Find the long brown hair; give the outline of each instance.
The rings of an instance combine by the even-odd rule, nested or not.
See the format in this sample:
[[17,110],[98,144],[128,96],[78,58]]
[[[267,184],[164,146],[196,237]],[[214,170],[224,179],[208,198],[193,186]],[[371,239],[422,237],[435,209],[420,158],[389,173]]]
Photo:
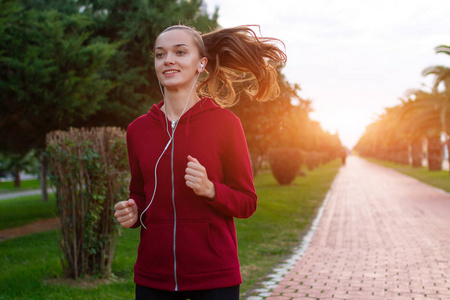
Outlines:
[[259,101],[264,101],[275,98],[281,92],[277,80],[277,68],[281,67],[287,62],[287,57],[284,51],[279,48],[277,44],[283,44],[279,39],[267,37],[258,37],[250,26],[241,26],[216,30],[203,35],[193,27],[181,25],[175,25],[165,29],[162,33],[172,30],[179,29],[190,31],[199,50],[200,56],[209,59],[206,67],[207,75],[199,86],[199,93],[204,96],[209,96],[222,107],[233,106],[240,98],[236,93],[234,84],[239,84],[242,90],[252,99]]

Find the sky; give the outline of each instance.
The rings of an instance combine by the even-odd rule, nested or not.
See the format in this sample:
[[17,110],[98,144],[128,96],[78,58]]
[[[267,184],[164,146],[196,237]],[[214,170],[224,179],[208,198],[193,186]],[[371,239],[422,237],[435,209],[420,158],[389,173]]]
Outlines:
[[423,77],[421,72],[429,66],[438,65],[450,66],[450,55],[435,53],[435,47],[443,44],[450,45],[450,1],[445,0],[258,0],[204,0],[208,12],[212,13],[219,6],[219,24],[223,27],[231,27],[241,25],[260,25],[260,35],[279,38],[285,43],[288,60],[283,72],[289,82],[299,84],[301,88],[300,97],[311,100],[314,111],[310,116],[321,123],[322,128],[332,133],[338,133],[343,144],[351,149],[364,132],[366,126],[374,121],[386,108],[400,104],[400,98],[405,98],[406,92],[411,89],[427,89],[432,85],[433,76]]

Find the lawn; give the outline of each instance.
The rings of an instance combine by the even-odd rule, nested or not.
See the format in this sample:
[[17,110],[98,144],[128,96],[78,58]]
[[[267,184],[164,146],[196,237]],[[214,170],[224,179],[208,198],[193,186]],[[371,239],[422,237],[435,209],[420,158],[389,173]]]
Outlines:
[[56,216],[55,194],[48,194],[49,199],[48,202],[41,202],[41,195],[28,196],[5,200],[0,200],[0,230],[8,228],[16,227],[28,224],[40,219],[51,218]]
[[0,182],[0,194],[13,192],[17,192],[29,190],[34,189],[40,189],[40,181],[37,179],[34,179],[30,180],[23,180],[22,179],[20,188],[14,187],[14,182],[12,181],[4,181]]
[[399,172],[414,178],[418,179],[418,180],[448,192],[450,192],[450,180],[449,171],[429,171],[427,167],[413,168],[412,166],[399,164],[394,163],[371,158],[363,158],[367,160],[395,170]]
[[[240,258],[244,283],[241,288],[242,294],[247,295],[279,263],[291,253],[291,249],[298,244],[303,233],[307,230],[339,169],[341,163],[337,160],[310,172],[307,177],[299,177],[289,186],[279,186],[270,173],[259,174],[255,180],[259,200],[257,211],[250,219],[236,219]],[[57,232],[54,230],[0,242],[0,259],[3,269],[0,275],[0,299],[133,299],[134,295],[133,270],[139,237],[139,230],[125,229],[118,238],[112,269],[115,276],[107,282],[94,279],[87,279],[74,282],[63,279],[57,243]],[[16,214],[21,214],[25,210],[35,210],[36,208],[28,209],[30,203],[24,202]],[[0,201],[0,213],[6,209],[4,202],[13,200]],[[55,209],[46,215],[53,216]],[[35,201],[42,204],[38,196]],[[0,214],[0,224],[4,221]],[[30,218],[30,216],[22,216],[21,218]]]

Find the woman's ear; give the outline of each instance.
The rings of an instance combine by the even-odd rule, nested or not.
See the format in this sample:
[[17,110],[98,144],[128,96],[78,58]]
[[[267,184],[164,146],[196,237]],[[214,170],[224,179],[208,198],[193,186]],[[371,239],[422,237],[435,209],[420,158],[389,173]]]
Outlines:
[[200,64],[199,73],[201,73],[206,69],[207,59],[205,58],[203,59],[202,59]]

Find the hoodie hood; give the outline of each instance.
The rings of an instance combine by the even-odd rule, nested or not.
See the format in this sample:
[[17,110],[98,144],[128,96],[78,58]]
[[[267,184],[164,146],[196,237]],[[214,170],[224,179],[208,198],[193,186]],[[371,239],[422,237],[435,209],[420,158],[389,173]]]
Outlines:
[[[209,111],[221,108],[213,102],[211,98],[207,97],[201,97],[199,102],[198,102],[182,115],[178,123],[189,123],[189,121],[194,120],[200,117]],[[151,118],[153,122],[161,124],[165,127],[166,121],[166,117],[165,113],[161,109],[162,105],[164,104],[164,100],[156,104],[154,104],[151,109],[146,114]]]

